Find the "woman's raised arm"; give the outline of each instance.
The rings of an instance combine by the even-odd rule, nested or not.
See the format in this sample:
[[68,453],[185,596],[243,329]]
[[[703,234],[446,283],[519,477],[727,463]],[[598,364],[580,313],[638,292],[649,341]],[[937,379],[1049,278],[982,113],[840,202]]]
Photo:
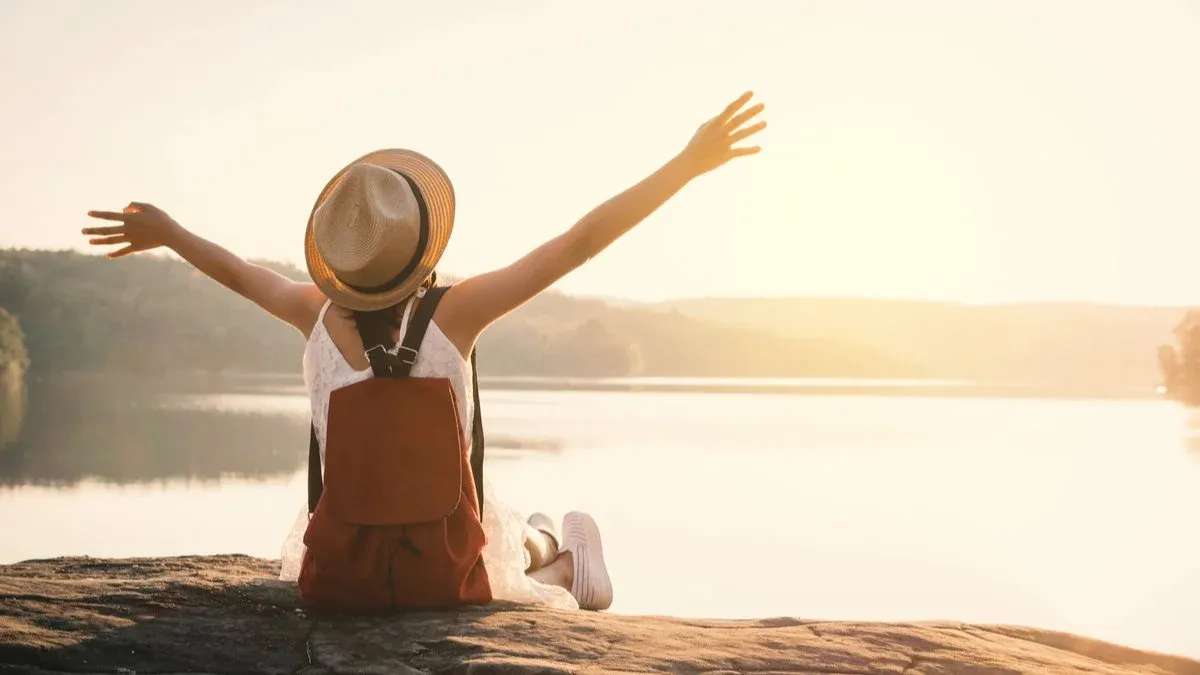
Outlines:
[[509,266],[468,279],[454,286],[447,294],[437,316],[439,326],[464,354],[469,353],[478,337],[487,326],[533,297],[602,251],[656,210],[694,178],[739,157],[759,153],[759,146],[736,147],[737,143],[762,130],[766,123],[747,124],[764,109],[762,103],[746,108],[753,94],[748,91],[699,128],[685,149],[648,177],[594,209],[564,233],[540,246]]
[[99,246],[126,245],[108,254],[109,259],[162,247],[170,248],[200,271],[229,289],[250,300],[274,316],[296,328],[306,336],[311,332],[325,298],[314,284],[294,281],[267,268],[247,262],[223,248],[188,231],[162,210],[149,204],[134,202],[120,212],[89,211],[91,217],[121,223],[117,225],[84,228],[82,233],[93,237],[88,243]]

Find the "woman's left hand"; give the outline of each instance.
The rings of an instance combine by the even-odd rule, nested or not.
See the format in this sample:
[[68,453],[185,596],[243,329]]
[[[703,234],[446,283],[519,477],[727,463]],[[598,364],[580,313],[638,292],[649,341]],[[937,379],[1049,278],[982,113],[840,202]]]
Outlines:
[[699,128],[680,156],[692,176],[698,176],[713,170],[738,157],[756,154],[762,149],[758,146],[746,146],[734,147],[739,143],[766,128],[766,121],[747,124],[765,108],[762,102],[742,110],[753,96],[753,92],[746,92],[717,115]]

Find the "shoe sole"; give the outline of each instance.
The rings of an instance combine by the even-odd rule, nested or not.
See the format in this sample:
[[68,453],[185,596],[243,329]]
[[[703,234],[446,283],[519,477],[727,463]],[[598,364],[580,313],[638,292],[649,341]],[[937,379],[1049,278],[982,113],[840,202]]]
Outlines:
[[570,512],[563,519],[564,549],[572,554],[574,570],[572,586],[572,592],[582,609],[595,610],[602,610],[610,608],[613,598],[613,590],[604,559],[602,542],[598,526],[590,515],[579,512]]

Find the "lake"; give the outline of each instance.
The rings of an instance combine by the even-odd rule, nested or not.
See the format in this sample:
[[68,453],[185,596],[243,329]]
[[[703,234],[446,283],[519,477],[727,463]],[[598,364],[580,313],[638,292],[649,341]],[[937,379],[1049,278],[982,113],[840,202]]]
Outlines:
[[[1103,400],[793,393],[717,393],[673,387],[668,391],[532,390],[490,387],[483,396],[489,442],[488,475],[508,502],[524,511],[586,509],[600,522],[616,593],[613,612],[732,618],[784,615],[818,619],[897,620],[942,619],[1036,625],[1200,658],[1200,419],[1177,405],[1152,399]],[[102,378],[45,385],[35,392],[20,444],[0,456],[0,562],[64,555],[147,556],[236,552],[274,558],[305,496],[307,401],[296,386],[269,381],[166,388]]]

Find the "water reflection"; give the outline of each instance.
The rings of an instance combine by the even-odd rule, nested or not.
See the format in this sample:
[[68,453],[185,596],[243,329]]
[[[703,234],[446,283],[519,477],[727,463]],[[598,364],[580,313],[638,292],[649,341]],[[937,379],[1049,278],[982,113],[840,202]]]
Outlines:
[[[308,434],[307,401],[297,378],[159,378],[71,375],[29,382],[25,420],[18,441],[0,453],[0,485],[74,485],[89,479],[118,485],[176,480],[214,482],[226,478],[269,480],[292,477],[305,467]],[[670,446],[680,430],[657,420],[662,413],[651,401],[681,404],[693,426],[705,418],[695,412],[707,399],[736,400],[714,395],[514,392],[485,392],[490,461],[560,454],[567,447],[596,447],[612,421],[592,419],[592,413],[622,401],[630,405],[620,424],[629,424],[647,415],[656,422],[638,425],[638,435],[655,446]],[[814,424],[813,417],[796,418],[792,406],[826,400],[841,407],[840,398],[752,397],[735,399],[747,403],[763,436],[750,444],[773,448],[796,433],[796,423]],[[905,414],[886,428],[847,418],[823,431],[843,440],[860,435],[880,440],[889,448],[925,447],[937,441],[929,428],[914,426]],[[1128,404],[1168,411],[1175,442],[1200,461],[1200,410],[1183,410],[1155,403]],[[566,398],[589,401],[583,418],[561,418],[558,408]],[[1007,402],[1005,406],[1063,409],[1075,405],[1068,402]],[[903,411],[925,403],[900,397],[888,399],[888,410]],[[15,427],[12,405],[1,411],[0,426]],[[970,399],[947,399],[945,405],[971,408]],[[779,401],[787,410],[765,405],[765,401]],[[811,452],[811,445],[823,437],[807,441],[802,451]],[[722,428],[711,431],[720,438]],[[978,428],[992,428],[990,421]]]
[[[165,406],[169,393],[181,389],[180,382],[128,379],[109,376],[64,376],[33,382],[29,389],[29,406],[22,432],[16,442],[0,454],[0,484],[70,485],[88,479],[120,484],[181,479],[215,481],[225,477],[268,478],[290,475],[301,468],[307,448],[307,422],[302,416]],[[196,392],[204,389],[203,383],[191,382],[185,387]]]

